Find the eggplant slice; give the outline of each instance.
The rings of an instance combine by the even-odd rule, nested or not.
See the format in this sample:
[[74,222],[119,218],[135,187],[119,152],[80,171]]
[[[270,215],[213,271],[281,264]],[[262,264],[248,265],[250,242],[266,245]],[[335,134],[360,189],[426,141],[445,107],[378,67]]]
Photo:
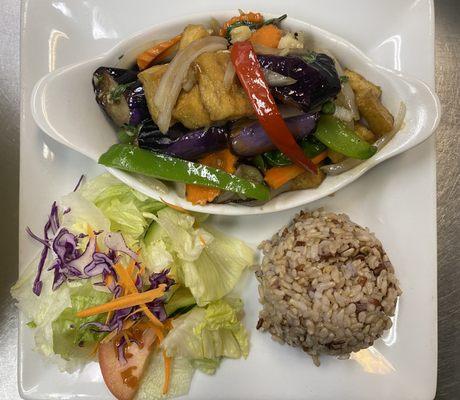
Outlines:
[[137,125],[150,116],[149,115],[143,88],[141,84],[137,79],[137,72],[123,69],[106,67],[100,67],[93,73],[93,86],[96,100],[101,107],[117,126],[128,125]]

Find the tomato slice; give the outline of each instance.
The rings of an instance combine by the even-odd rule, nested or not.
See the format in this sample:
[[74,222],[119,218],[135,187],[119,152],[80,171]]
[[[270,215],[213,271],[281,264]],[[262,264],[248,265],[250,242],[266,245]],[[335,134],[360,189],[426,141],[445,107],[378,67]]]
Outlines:
[[268,86],[252,45],[248,40],[241,42],[236,42],[231,49],[231,60],[240,81],[248,96],[251,103],[262,126],[274,145],[296,164],[305,169],[306,169],[317,175],[317,166],[308,159],[290,131],[282,117]]
[[153,330],[149,328],[143,331],[137,340],[141,346],[133,342],[127,347],[124,354],[127,356],[126,364],[119,361],[114,339],[99,346],[98,353],[99,364],[104,381],[107,387],[114,396],[119,400],[132,400],[136,394],[141,377],[149,357],[151,353],[156,336]]

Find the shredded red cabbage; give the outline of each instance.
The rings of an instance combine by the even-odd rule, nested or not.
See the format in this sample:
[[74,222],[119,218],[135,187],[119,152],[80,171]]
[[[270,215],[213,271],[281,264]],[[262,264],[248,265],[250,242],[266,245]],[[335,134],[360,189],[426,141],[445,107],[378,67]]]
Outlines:
[[[52,289],[57,290],[66,280],[85,279],[102,274],[105,279],[109,274],[116,278],[116,276],[113,266],[117,258],[114,250],[109,250],[107,254],[100,252],[96,252],[96,237],[92,237],[88,241],[86,248],[82,254],[78,248],[78,241],[89,236],[85,234],[74,235],[65,228],[60,226],[58,208],[55,201],[51,208],[50,216],[44,227],[44,237],[43,239],[34,234],[27,226],[26,232],[34,239],[41,243],[43,247],[39,261],[37,274],[34,281],[33,287],[33,291],[38,297],[41,293],[43,283],[41,280],[44,265],[48,256],[48,252],[51,250],[55,258],[48,271],[54,271],[54,276]],[[110,285],[109,289],[115,296],[119,296],[121,293],[116,281]],[[97,237],[101,232],[94,232]],[[68,208],[67,212],[71,212]]]
[[149,276],[149,280],[151,285],[150,289],[156,289],[161,284],[165,284],[166,286],[165,291],[169,290],[170,287],[175,284],[175,280],[167,276],[169,275],[170,269],[166,269],[159,273],[153,273]]
[[78,181],[73,191],[74,192],[76,192],[79,188],[85,176],[83,175],[82,174]]
[[126,254],[133,259],[137,261],[138,255],[127,246],[121,233],[117,232],[108,232],[105,236],[104,240],[107,247],[112,250],[121,252]]
[[49,235],[51,230],[54,235],[59,228],[58,210],[56,202],[53,202],[49,218],[44,228],[44,239],[39,238],[37,235],[33,234],[29,227],[26,228],[27,233],[33,238],[43,244],[43,249],[41,253],[36,276],[34,280],[33,289],[34,294],[38,296],[40,295],[42,289],[43,283],[41,280],[41,275],[43,271],[43,268],[47,258],[50,245],[50,240]]

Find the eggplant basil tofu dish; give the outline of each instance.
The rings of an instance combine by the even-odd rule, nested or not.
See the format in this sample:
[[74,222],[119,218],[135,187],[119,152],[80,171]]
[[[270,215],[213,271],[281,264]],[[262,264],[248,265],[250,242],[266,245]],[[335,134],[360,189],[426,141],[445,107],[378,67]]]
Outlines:
[[259,201],[265,201],[282,192],[319,187],[327,174],[339,174],[370,158],[391,139],[401,126],[404,115],[403,106],[395,119],[381,101],[382,89],[358,73],[341,66],[338,60],[326,49],[314,49],[309,46],[302,32],[293,32],[282,28],[286,15],[273,19],[266,19],[259,13],[241,13],[222,24],[213,19],[208,25],[189,25],[177,36],[158,41],[137,56],[136,65],[129,69],[102,66],[93,73],[93,84],[97,102],[118,128],[120,143],[113,146],[100,157],[100,164],[164,180],[185,184],[185,198],[194,204]]

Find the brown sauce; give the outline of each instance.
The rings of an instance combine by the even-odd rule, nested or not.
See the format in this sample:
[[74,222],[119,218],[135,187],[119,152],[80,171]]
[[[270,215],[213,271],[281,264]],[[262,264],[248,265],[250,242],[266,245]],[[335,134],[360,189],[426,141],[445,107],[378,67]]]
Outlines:
[[133,371],[138,368],[135,366],[133,366],[126,369],[121,372],[121,376],[124,384],[131,388],[137,388],[139,383],[139,381],[138,377],[133,374]]

